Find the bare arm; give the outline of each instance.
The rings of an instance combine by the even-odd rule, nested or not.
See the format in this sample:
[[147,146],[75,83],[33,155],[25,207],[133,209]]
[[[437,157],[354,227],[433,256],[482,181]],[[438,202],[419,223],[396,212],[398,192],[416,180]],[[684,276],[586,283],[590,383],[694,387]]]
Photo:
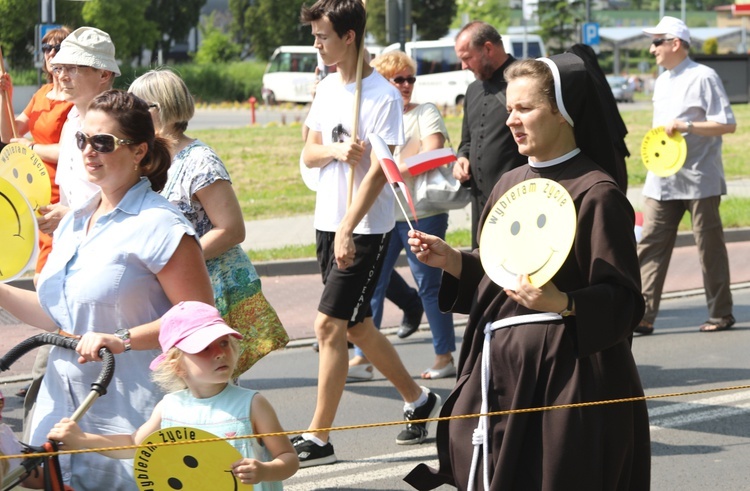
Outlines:
[[[352,264],[355,253],[355,248],[353,242],[353,231],[371,207],[387,182],[387,180],[373,150],[371,154],[371,162],[369,170],[358,189],[337,230],[335,236],[334,252],[339,269],[345,269]],[[389,144],[389,150],[393,151],[394,146]]]
[[673,132],[677,131],[683,133],[688,133],[706,137],[710,137],[721,136],[725,134],[736,132],[736,124],[724,124],[712,121],[708,121],[692,122],[692,129],[689,129],[687,121],[673,120],[672,122],[665,126],[666,133],[671,136]]
[[[26,138],[12,138],[10,142],[16,142],[29,147],[33,144],[33,150],[41,159],[50,162],[57,162],[59,155],[59,144],[38,144]],[[19,117],[17,121],[21,118]],[[19,135],[21,134],[19,130]]]
[[[47,439],[63,443],[66,450],[94,449],[111,447],[130,446],[139,444],[149,435],[161,427],[161,403],[158,403],[149,419],[133,434],[116,434],[102,435],[83,432],[76,422],[68,418],[64,418],[53,427],[47,435]],[[113,459],[133,459],[136,449],[126,449],[98,452]]]
[[57,330],[58,326],[55,323],[47,314],[40,303],[36,292],[23,289],[5,284],[0,284],[0,307],[7,311],[24,323],[51,332]]
[[212,229],[200,238],[204,258],[209,259],[217,257],[236,245],[242,243],[245,238],[245,225],[240,206],[231,184],[225,180],[218,180],[196,192],[196,196],[203,206],[209,219],[213,225]]
[[436,236],[423,233],[419,231],[408,231],[408,241],[411,251],[416,255],[420,262],[432,267],[440,268],[449,274],[460,279],[462,270],[462,258],[459,250],[449,246],[445,241]]
[[[183,301],[194,300],[214,305],[214,297],[210,281],[201,250],[194,237],[188,235],[184,235],[179,245],[170,259],[161,271],[156,275],[166,295],[173,305]],[[98,352],[101,347],[106,346],[111,352],[116,354],[124,352],[125,342],[112,334],[96,332],[89,332],[82,337],[76,349],[80,356],[79,362],[100,360]],[[131,337],[131,346],[134,351],[159,348],[158,338],[160,323],[160,318],[149,323],[129,329]]]
[[364,152],[364,146],[359,143],[351,141],[343,142],[338,142],[327,145],[322,145],[322,133],[310,130],[303,151],[303,160],[306,166],[310,168],[317,167],[323,167],[332,161],[337,160],[355,166],[359,163]]
[[[273,460],[269,462],[262,462],[255,459],[244,458],[232,464],[232,472],[245,484],[255,484],[267,481],[282,481],[294,475],[299,467],[299,461],[296,452],[287,437],[283,436],[264,437],[262,441],[269,452]],[[273,408],[266,398],[257,393],[252,400],[251,420],[254,433],[258,434],[275,433],[284,431]]]

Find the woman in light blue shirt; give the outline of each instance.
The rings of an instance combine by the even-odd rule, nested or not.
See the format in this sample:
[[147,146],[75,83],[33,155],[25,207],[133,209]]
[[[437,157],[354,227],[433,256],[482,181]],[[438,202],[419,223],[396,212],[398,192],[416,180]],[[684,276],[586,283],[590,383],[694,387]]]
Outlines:
[[[65,216],[55,234],[54,249],[40,277],[38,294],[0,284],[0,306],[28,324],[50,331],[60,329],[81,337],[76,353],[53,347],[31,425],[31,444],[41,444],[54,423],[71,414],[87,395],[100,367],[86,362],[100,359],[96,353],[104,345],[117,354],[115,373],[106,396],[98,400],[79,422],[87,431],[103,433],[131,433],[145,422],[162,393],[150,381],[148,364],[158,352],[159,319],[172,305],[184,300],[195,300],[213,304],[213,294],[200,247],[193,229],[180,212],[157,193],[164,185],[171,160],[166,142],[156,136],[147,104],[139,98],[119,90],[109,90],[96,97],[90,105],[82,129],[75,137],[82,152],[88,179],[102,190],[82,206]],[[63,480],[77,490],[136,490],[131,461],[110,460],[95,453],[61,457]]]

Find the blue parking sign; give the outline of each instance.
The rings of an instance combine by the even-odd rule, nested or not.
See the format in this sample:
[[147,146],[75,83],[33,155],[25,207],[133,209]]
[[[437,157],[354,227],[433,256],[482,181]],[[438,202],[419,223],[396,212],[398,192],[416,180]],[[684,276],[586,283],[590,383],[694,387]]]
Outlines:
[[582,34],[583,43],[590,46],[600,45],[599,27],[599,23],[589,22],[591,23],[584,23],[582,26]]

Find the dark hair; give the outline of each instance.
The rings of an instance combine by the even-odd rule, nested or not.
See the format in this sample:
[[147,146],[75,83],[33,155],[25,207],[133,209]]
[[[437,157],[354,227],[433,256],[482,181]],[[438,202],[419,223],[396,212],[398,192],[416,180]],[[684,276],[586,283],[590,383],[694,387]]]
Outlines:
[[[49,30],[44,36],[41,41],[42,43],[53,44],[59,44],[71,33],[71,29],[66,26],[61,26],[61,27]],[[53,83],[53,74],[47,71],[46,63],[42,63],[42,70],[45,74],[47,79],[47,83]]]
[[304,25],[308,25],[325,17],[330,21],[335,31],[339,37],[343,37],[349,30],[354,30],[355,36],[356,47],[359,48],[364,34],[367,14],[361,0],[319,0],[310,7],[303,5],[301,9],[300,18],[300,22]]
[[457,38],[465,32],[469,32],[470,34],[471,45],[475,48],[481,48],[487,41],[496,46],[502,46],[502,37],[493,26],[483,21],[474,20],[468,23],[460,30],[456,37]]
[[117,89],[112,89],[101,93],[92,100],[88,107],[89,111],[101,111],[112,117],[117,123],[125,138],[134,140],[136,144],[145,142],[148,146],[146,154],[139,164],[141,168],[141,174],[149,179],[152,189],[157,192],[161,191],[167,182],[168,170],[171,164],[171,159],[168,140],[156,136],[152,118],[147,103],[133,94]]

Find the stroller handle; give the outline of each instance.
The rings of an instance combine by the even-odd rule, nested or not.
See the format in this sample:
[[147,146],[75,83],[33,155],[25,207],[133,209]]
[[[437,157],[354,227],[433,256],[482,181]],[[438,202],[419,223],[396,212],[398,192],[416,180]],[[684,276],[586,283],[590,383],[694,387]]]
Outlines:
[[[38,347],[49,344],[72,350],[75,350],[78,344],[79,339],[54,333],[41,333],[25,340],[9,350],[0,360],[0,371],[5,371],[9,369],[14,362],[18,360],[21,356]],[[113,376],[115,365],[114,356],[106,347],[102,347],[98,353],[102,360],[102,368],[96,381],[91,384],[91,390],[97,392],[99,396],[105,395],[109,384]]]

